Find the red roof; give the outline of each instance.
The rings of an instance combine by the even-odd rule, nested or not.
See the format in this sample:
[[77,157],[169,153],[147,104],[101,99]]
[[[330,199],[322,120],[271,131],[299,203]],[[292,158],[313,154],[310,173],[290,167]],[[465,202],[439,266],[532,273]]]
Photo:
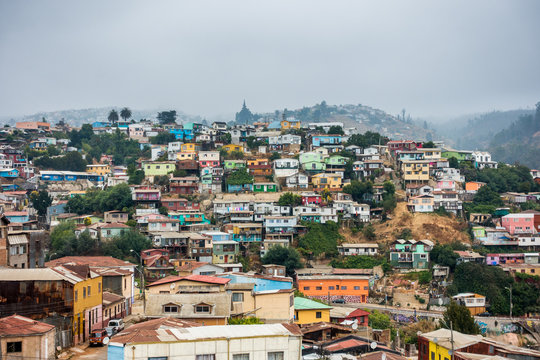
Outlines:
[[177,276],[176,276],[172,275],[156,281],[147,286],[152,286],[157,285],[184,280],[194,281],[199,282],[217,284],[224,285],[231,281],[229,279],[216,277],[212,276],[202,275]]
[[366,342],[355,339],[349,339],[343,341],[332,344],[325,347],[324,349],[331,352],[335,352],[339,350],[343,350],[361,346],[365,346],[369,344]]
[[346,317],[348,318],[355,317],[353,318],[364,316],[368,316],[370,313],[361,309],[357,309],[353,311]]
[[45,333],[53,330],[55,326],[41,322],[33,320],[29,318],[18,315],[17,314],[6,317],[0,319],[0,336],[20,336]]
[[129,262],[111,257],[112,256],[67,256],[61,258],[55,259],[45,263],[45,267],[50,267],[67,264],[86,264],[92,267],[111,267],[136,266]]

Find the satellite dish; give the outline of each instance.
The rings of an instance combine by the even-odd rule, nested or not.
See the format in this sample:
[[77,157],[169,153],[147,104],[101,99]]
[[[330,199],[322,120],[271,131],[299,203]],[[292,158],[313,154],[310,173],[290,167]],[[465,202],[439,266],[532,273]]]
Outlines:
[[357,330],[358,328],[358,323],[356,322],[354,322],[351,327],[352,327],[353,330]]
[[171,290],[175,288],[175,283],[171,283],[170,286],[170,288]]
[[103,338],[102,342],[105,346],[106,345],[108,344],[110,340],[109,337],[104,337],[106,338]]
[[386,360],[387,358],[387,357],[386,353],[382,353],[382,358],[381,356],[382,360]]
[[377,346],[377,344],[375,341],[371,342],[370,347],[370,348],[374,350]]

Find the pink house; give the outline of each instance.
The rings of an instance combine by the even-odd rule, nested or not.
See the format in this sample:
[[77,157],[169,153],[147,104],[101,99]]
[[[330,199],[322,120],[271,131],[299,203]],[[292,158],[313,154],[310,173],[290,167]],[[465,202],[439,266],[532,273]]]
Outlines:
[[456,185],[454,180],[448,179],[442,179],[444,180],[439,180],[437,183],[437,188],[443,190],[455,190]]
[[502,225],[511,235],[522,233],[536,233],[540,232],[540,212],[530,211],[526,211],[521,213],[513,214],[509,214],[502,217]]

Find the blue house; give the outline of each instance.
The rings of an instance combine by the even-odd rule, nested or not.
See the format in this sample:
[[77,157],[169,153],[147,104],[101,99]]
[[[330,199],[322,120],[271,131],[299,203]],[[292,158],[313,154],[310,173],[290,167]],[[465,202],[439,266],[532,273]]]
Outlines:
[[340,145],[342,142],[342,136],[340,135],[332,135],[330,134],[326,135],[320,134],[322,135],[313,135],[312,140],[312,146],[314,147],[318,147],[328,145]]
[[244,284],[248,283],[251,284],[255,284],[253,291],[257,292],[262,291],[280,290],[284,289],[288,290],[293,288],[292,279],[287,277],[280,278],[276,277],[263,276],[259,275],[239,274],[232,274],[228,273],[226,274],[220,274],[215,276],[231,279],[230,280],[229,284]]
[[11,168],[13,169],[0,169],[0,177],[7,178],[15,178],[19,177],[19,170],[15,169]]
[[92,124],[92,128],[97,128],[110,127],[110,123],[109,122],[105,122],[97,121],[93,123]]
[[2,191],[14,191],[20,188],[20,186],[16,184],[1,184]]
[[4,215],[11,223],[21,223],[28,222],[30,218],[29,217],[28,213],[25,211],[13,211],[9,212],[5,212]]
[[46,219],[47,217],[47,222],[50,223],[52,217],[56,217],[60,214],[66,213],[66,209],[67,201],[65,201],[52,205],[47,208]]
[[232,234],[227,233],[219,231],[205,231],[201,233],[203,234],[203,235],[211,237],[213,242],[225,241],[229,241],[232,240]]
[[251,192],[253,188],[253,184],[247,183],[249,184],[237,184],[239,185],[231,184],[227,184],[227,192],[231,193],[247,191]]
[[104,182],[104,176],[95,174],[82,172],[62,171],[40,171],[40,180],[49,181],[67,181],[88,180],[94,182]]
[[210,224],[210,220],[206,218],[204,213],[195,211],[189,211],[185,212],[169,212],[168,217],[175,220],[179,220],[180,226],[185,226],[197,224]]

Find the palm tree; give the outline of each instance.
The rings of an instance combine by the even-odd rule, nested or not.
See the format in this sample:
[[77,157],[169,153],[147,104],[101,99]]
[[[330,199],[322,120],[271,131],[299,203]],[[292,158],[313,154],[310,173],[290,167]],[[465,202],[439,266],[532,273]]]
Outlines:
[[132,114],[131,110],[128,108],[126,107],[121,110],[120,115],[123,119],[125,121],[130,118],[131,118]]
[[108,116],[108,121],[112,123],[113,124],[118,121],[119,117],[115,109],[111,110]]

